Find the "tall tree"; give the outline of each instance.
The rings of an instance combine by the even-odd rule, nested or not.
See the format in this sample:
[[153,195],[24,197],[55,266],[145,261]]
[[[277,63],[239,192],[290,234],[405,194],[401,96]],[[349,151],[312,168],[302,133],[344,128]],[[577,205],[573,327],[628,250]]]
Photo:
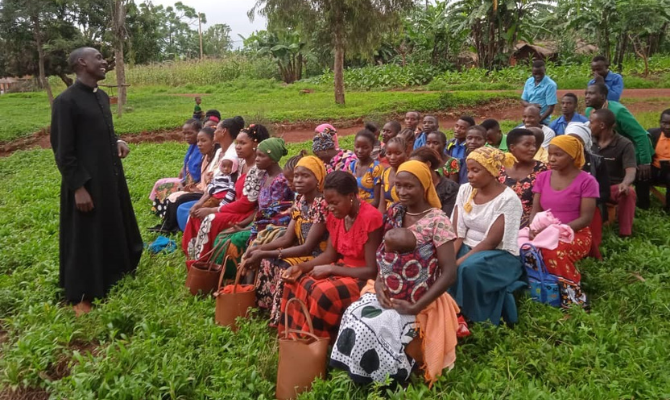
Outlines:
[[117,101],[117,114],[120,118],[122,115],[123,107],[126,103],[126,84],[125,73],[124,50],[124,44],[126,40],[126,27],[125,23],[126,15],[126,5],[124,0],[110,0],[113,2],[112,7],[112,29],[114,37],[113,43],[114,43],[115,64],[117,83],[118,96]]
[[334,86],[335,102],[339,104],[345,104],[344,80],[343,75],[345,52],[349,51],[353,54],[370,54],[381,41],[383,32],[393,29],[399,23],[399,12],[412,8],[416,2],[412,0],[257,0],[255,6],[247,13],[252,20],[257,11],[264,16],[271,16],[280,20],[290,21],[295,26],[303,25],[308,20],[313,28],[328,32],[332,39],[330,44],[334,55]]
[[230,36],[231,28],[226,24],[215,24],[207,29],[204,34],[204,51],[206,55],[218,57],[223,56],[232,49],[232,42]]

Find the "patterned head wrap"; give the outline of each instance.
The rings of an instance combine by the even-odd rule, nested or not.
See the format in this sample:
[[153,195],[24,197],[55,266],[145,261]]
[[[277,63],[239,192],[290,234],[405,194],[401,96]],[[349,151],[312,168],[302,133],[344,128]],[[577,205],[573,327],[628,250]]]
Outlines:
[[323,191],[326,173],[325,167],[322,161],[318,157],[312,156],[305,156],[298,161],[296,167],[302,167],[306,168],[313,173],[317,180],[317,184],[319,191]]
[[415,176],[420,182],[424,190],[424,197],[432,207],[440,209],[442,206],[434,186],[431,172],[425,163],[415,160],[411,160],[401,164],[398,168],[397,173],[398,174],[402,172],[407,172]]
[[549,144],[554,145],[558,147],[569,155],[574,160],[574,164],[576,167],[581,169],[584,164],[585,164],[584,147],[581,142],[581,141],[574,137],[569,135],[561,135],[553,138]]
[[315,130],[316,133],[328,133],[332,138],[336,149],[339,149],[339,142],[337,132],[335,128],[332,125],[328,124],[322,124],[318,126],[317,126]]
[[[493,147],[485,146],[472,151],[467,158],[477,162],[489,172],[493,177],[497,178],[500,174],[501,169],[503,166],[507,168],[512,167],[518,160],[510,153],[503,152]],[[463,208],[466,213],[470,213],[472,209],[472,201],[477,193],[477,189],[473,188],[470,195]]]
[[324,151],[337,148],[333,138],[330,134],[326,132],[317,133],[313,139],[312,149],[314,153],[321,151]]
[[282,157],[288,154],[288,150],[286,149],[284,140],[280,138],[269,138],[260,142],[257,149],[262,152],[267,154],[274,162],[279,162]]
[[584,146],[584,151],[590,152],[592,147],[592,136],[590,128],[584,123],[575,122],[569,124],[566,126],[564,134],[568,135],[572,134],[577,136],[583,140]]

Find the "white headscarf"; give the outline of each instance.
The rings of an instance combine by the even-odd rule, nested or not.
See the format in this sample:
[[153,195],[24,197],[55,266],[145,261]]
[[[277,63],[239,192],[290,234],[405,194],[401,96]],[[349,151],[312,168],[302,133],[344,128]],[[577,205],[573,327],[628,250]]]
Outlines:
[[592,143],[591,130],[586,124],[578,122],[572,122],[566,126],[564,134],[573,134],[581,138],[584,143],[584,148],[586,152],[591,153]]

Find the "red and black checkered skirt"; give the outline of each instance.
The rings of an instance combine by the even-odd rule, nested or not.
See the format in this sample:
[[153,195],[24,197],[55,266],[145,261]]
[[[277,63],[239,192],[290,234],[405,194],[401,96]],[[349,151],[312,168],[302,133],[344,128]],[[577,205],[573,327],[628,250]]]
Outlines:
[[292,306],[286,311],[286,303],[292,298],[297,297],[305,303],[311,316],[315,335],[319,337],[329,338],[332,344],[337,336],[340,322],[345,310],[360,297],[360,292],[367,281],[354,278],[333,276],[323,279],[316,280],[310,276],[305,276],[296,283],[285,283],[281,304],[281,313],[280,324],[277,331],[281,334],[285,330],[284,321],[284,313],[288,314],[288,328],[298,330],[309,331],[309,327],[305,318],[299,307]]

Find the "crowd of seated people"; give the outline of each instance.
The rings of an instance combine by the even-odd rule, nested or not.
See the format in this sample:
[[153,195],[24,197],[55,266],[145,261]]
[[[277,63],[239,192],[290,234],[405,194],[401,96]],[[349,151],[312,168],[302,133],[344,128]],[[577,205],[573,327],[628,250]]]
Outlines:
[[[286,329],[304,331],[312,324],[314,333],[332,343],[331,366],[345,370],[356,382],[384,381],[388,377],[404,381],[417,366],[431,382],[456,363],[456,343],[474,323],[513,324],[518,321],[516,293],[528,287],[519,251],[529,242],[538,249],[547,271],[557,279],[562,307],[589,307],[588,293],[582,288],[579,261],[588,256],[598,258],[604,222],[617,224],[620,237],[633,236],[636,205],[647,208],[650,186],[670,183],[670,109],[660,115],[660,127],[646,132],[622,104],[608,98],[607,80],[590,83],[586,91],[586,116],[577,113],[579,98],[567,93],[561,100],[561,116],[548,127],[557,97],[542,65],[536,63],[524,93],[523,124],[503,134],[500,122],[489,118],[478,124],[471,116],[462,116],[453,125],[453,139],[448,140],[436,116],[407,111],[404,122],[388,121],[381,130],[369,123],[355,135],[353,151],[340,148],[337,129],[326,123],[316,127],[310,155],[305,151],[285,161],[288,150],[282,139],[272,137],[262,124],[245,125],[241,117],[219,120],[206,128],[199,119],[188,120],[182,128],[188,146],[179,177],[157,180],[150,197],[164,221],[153,229],[172,233],[179,227],[178,215],[184,215],[182,248],[188,259],[200,259],[218,251],[233,260],[239,272],[256,285],[257,306],[267,312],[268,324],[282,332]],[[302,299],[311,317],[310,323],[298,309],[286,309],[292,298]],[[408,352],[408,345],[418,342],[425,353],[420,362]]]

